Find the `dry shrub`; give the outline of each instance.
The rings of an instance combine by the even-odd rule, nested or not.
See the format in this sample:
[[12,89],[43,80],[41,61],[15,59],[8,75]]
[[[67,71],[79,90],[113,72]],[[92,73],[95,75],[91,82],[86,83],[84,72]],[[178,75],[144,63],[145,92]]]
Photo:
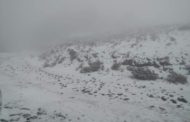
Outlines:
[[187,77],[181,74],[175,72],[171,72],[167,77],[167,81],[171,83],[178,84],[183,84],[187,83]]
[[82,67],[80,71],[82,73],[87,73],[99,71],[101,69],[103,69],[103,63],[99,61],[94,61],[96,62],[90,62],[89,65],[90,66]]
[[68,50],[70,57],[71,62],[72,61],[78,57],[78,53],[74,50],[72,49],[68,49]]
[[150,66],[159,67],[159,63],[158,65],[155,61],[151,61],[151,60],[147,58],[146,60],[145,58],[145,60],[141,62],[142,61],[138,61],[134,59],[127,59],[122,62],[122,65],[126,65],[140,67]]
[[118,63],[114,62],[114,63],[111,67],[112,70],[119,70],[121,65],[121,63]]
[[157,74],[153,71],[149,69],[146,67],[138,67],[131,69],[131,72],[134,78],[141,80],[154,80],[158,79],[158,74]]

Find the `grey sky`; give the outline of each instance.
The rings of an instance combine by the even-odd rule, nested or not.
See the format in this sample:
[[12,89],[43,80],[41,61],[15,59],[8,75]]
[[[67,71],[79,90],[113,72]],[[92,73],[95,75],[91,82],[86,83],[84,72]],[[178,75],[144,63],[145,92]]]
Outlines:
[[144,26],[164,24],[181,23],[185,23],[190,22],[190,0],[0,0],[0,50],[4,50],[4,48],[11,48],[23,45],[35,44],[35,42],[42,43],[52,42],[56,40],[63,40],[69,37],[78,36],[83,36],[92,34],[97,33],[102,33],[108,31],[115,31],[124,30],[128,27]]

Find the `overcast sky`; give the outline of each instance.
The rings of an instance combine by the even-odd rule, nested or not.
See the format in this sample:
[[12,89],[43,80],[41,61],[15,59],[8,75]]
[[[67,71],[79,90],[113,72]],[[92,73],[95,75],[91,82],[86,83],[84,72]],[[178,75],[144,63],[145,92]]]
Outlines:
[[129,27],[148,26],[157,25],[161,24],[184,23],[190,22],[190,0],[0,0],[0,51],[11,48],[23,46],[24,44],[28,45],[36,42],[40,43],[48,43],[53,42],[56,40],[63,40],[69,37],[83,36],[97,33],[101,33],[109,31],[115,31],[124,30]]

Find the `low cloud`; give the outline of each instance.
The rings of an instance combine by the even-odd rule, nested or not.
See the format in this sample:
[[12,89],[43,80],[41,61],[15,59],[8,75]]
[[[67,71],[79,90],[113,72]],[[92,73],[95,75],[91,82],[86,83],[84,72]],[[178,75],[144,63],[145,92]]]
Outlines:
[[20,47],[24,45],[28,45],[30,46],[37,43],[41,44],[45,43],[49,43],[56,40],[67,40],[67,38],[81,36],[90,35],[112,31],[117,31],[124,30],[130,27],[149,26],[164,24],[171,24],[186,23],[190,21],[190,1],[188,0],[0,0],[0,46],[1,50],[7,49],[8,50],[15,47]]

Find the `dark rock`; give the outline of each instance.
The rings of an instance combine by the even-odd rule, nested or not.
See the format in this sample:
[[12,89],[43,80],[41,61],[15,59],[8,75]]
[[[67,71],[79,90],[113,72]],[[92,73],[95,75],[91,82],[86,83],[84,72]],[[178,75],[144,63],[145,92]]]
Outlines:
[[182,108],[182,105],[178,105],[175,107],[179,108]]
[[46,115],[47,114],[46,111],[41,108],[38,108],[37,115]]
[[168,96],[173,97],[175,96],[171,94]]
[[148,96],[148,97],[153,98],[155,97],[151,94],[149,95]]
[[9,121],[4,119],[0,119],[0,122],[9,122]]
[[177,103],[177,101],[173,99],[170,100],[170,101],[175,104]]
[[185,98],[181,97],[178,97],[177,99],[179,102],[188,103],[188,102]]
[[164,101],[165,101],[167,100],[168,99],[163,96],[160,98]]
[[31,114],[26,113],[26,114],[21,115],[25,118],[31,117]]
[[129,98],[125,98],[122,100],[127,101],[129,100]]

